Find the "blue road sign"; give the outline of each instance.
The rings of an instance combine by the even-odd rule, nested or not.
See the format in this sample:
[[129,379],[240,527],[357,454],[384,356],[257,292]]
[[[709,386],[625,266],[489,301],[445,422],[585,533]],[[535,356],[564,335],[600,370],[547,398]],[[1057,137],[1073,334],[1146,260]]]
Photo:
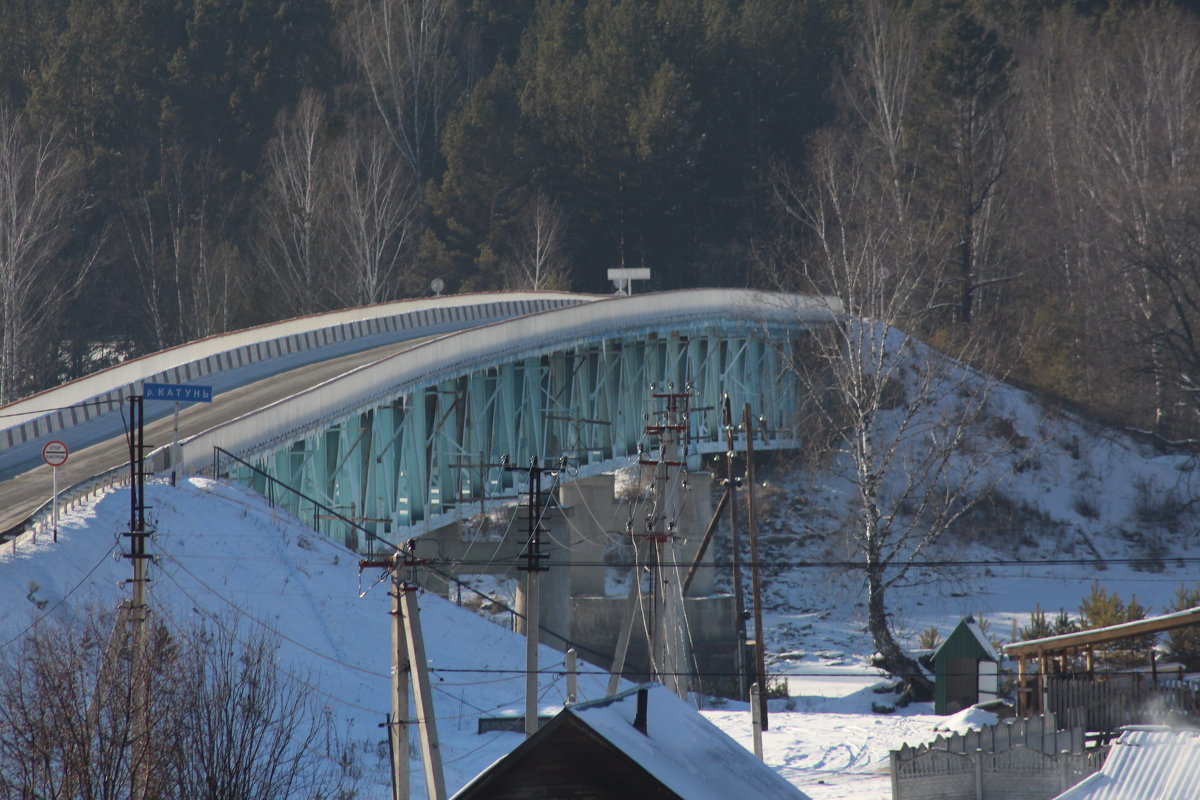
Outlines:
[[166,400],[182,402],[211,402],[213,395],[212,386],[196,385],[166,384],[146,382],[143,386],[143,397],[147,400]]

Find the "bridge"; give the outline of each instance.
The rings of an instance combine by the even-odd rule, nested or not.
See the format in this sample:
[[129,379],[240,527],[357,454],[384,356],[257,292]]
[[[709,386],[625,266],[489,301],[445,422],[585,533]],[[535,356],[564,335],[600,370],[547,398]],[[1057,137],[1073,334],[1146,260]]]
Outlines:
[[[514,465],[567,456],[572,478],[594,475],[632,463],[647,444],[643,433],[655,410],[654,392],[689,392],[688,459],[726,450],[720,400],[727,393],[736,409],[749,402],[757,418],[756,449],[794,448],[799,438],[799,387],[788,365],[802,336],[830,321],[837,305],[826,298],[730,290],[701,289],[623,297],[552,293],[502,293],[407,301],[307,317],[206,339],[129,362],[0,409],[0,532],[42,523],[48,514],[49,468],[40,464],[41,447],[50,440],[66,441],[73,453],[59,475],[67,499],[123,480],[128,458],[122,411],[124,400],[148,381],[211,384],[217,393],[211,406],[186,408],[180,416],[179,448],[172,448],[172,404],[146,401],[147,441],[158,446],[149,456],[153,471],[218,472],[267,490],[276,481],[297,491],[277,497],[302,516],[320,516],[314,506],[305,511],[302,495],[356,521],[369,537],[397,541],[435,530],[514,497],[521,473],[501,468],[503,455]],[[328,531],[350,545],[362,547],[353,530]]]
[[[793,448],[802,442],[803,387],[793,368],[813,331],[829,324],[839,310],[828,298],[703,289],[619,297],[548,293],[478,295],[395,303],[302,318],[196,342],[132,361],[0,409],[0,532],[43,528],[51,512],[49,466],[37,466],[46,442],[63,441],[73,453],[61,470],[59,505],[129,480],[124,400],[143,396],[148,471],[157,474],[209,474],[245,482],[346,547],[370,553],[414,538],[438,557],[422,577],[422,586],[448,595],[457,572],[509,574],[528,546],[520,529],[489,540],[487,559],[470,558],[479,536],[462,531],[463,520],[531,493],[532,464],[557,465],[553,513],[539,513],[536,528],[546,533],[536,617],[530,616],[529,596],[517,585],[515,629],[535,617],[541,643],[577,647],[599,666],[620,660],[629,676],[649,675],[652,642],[679,662],[667,670],[678,680],[695,660],[709,690],[741,695],[736,685],[718,689],[716,676],[744,675],[744,618],[740,596],[716,592],[711,550],[706,556],[699,535],[712,516],[710,484],[697,480],[683,503],[683,472],[673,465],[664,498],[674,536],[618,537],[607,525],[642,512],[615,497],[611,471],[647,460],[699,468],[704,455],[728,450],[724,405],[753,408],[753,424],[733,433],[735,450]],[[638,564],[653,541],[661,587],[642,593],[639,568],[625,598],[607,593],[608,547],[629,549]],[[175,426],[174,404],[146,398],[144,383],[200,383],[215,390],[214,402],[183,409]],[[657,619],[670,608],[678,623],[664,639],[631,621]],[[670,428],[671,456],[657,452],[654,431]],[[661,411],[667,401],[682,404],[668,421]],[[678,566],[693,564],[688,584]],[[677,604],[658,606],[674,590]]]

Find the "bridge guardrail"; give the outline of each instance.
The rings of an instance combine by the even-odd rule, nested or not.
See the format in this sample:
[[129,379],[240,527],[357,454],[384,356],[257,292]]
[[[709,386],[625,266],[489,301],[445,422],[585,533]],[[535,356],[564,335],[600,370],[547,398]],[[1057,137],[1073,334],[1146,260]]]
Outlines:
[[559,292],[499,293],[400,301],[297,318],[218,335],[136,358],[1,407],[6,419],[0,421],[0,451],[73,427],[119,409],[127,397],[144,381],[183,383],[256,363],[379,334],[476,320],[482,323],[503,316],[519,315],[585,302],[595,297]]

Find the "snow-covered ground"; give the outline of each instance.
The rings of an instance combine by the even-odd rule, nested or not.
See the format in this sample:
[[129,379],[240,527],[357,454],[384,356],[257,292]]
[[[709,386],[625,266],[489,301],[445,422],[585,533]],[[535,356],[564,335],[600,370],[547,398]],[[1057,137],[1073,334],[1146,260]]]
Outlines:
[[[1003,486],[1010,520],[989,535],[945,543],[944,555],[971,564],[892,595],[897,628],[910,647],[918,633],[935,625],[944,637],[962,615],[975,614],[994,638],[1007,642],[1037,604],[1049,612],[1075,612],[1094,581],[1159,613],[1182,583],[1195,586],[1200,552],[1190,509],[1192,460],[1182,455],[1166,455],[1063,416],[1048,417],[1015,392],[994,398],[995,430],[1029,462]],[[181,626],[195,618],[237,621],[243,630],[262,625],[279,635],[283,667],[312,684],[345,734],[362,744],[363,798],[387,797],[388,770],[380,723],[388,709],[390,634],[387,589],[378,569],[359,572],[356,555],[322,538],[242,487],[194,478],[175,488],[155,483],[146,490],[155,529],[150,599],[154,612]],[[929,741],[943,720],[926,703],[891,709],[896,696],[875,692],[882,679],[866,662],[872,647],[864,628],[861,586],[855,573],[805,565],[822,558],[840,558],[841,499],[837,482],[802,471],[779,471],[765,503],[762,537],[768,569],[765,597],[771,675],[787,681],[789,698],[774,700],[764,743],[767,762],[815,800],[888,797],[887,752],[903,744]],[[509,631],[429,593],[420,597],[448,788],[452,792],[523,739],[519,733],[476,734],[477,717],[523,710],[524,641]],[[117,558],[128,522],[128,492],[116,491],[64,514],[56,544],[45,530],[0,547],[0,658],[38,617],[72,618],[90,604],[113,609],[127,594],[128,561]],[[705,698],[701,713],[749,749],[752,740],[747,706]],[[543,648],[541,701],[550,713],[564,701],[563,654]],[[585,666],[580,699],[601,697],[606,677]],[[1078,557],[1079,563],[1036,567],[1003,561]],[[1096,558],[1153,557],[1149,565],[1098,565]],[[414,796],[421,796],[421,771],[413,765]]]

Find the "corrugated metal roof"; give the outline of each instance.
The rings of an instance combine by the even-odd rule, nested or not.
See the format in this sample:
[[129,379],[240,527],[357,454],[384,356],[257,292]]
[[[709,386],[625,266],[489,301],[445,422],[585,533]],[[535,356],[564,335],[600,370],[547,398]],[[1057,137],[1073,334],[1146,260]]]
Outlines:
[[1175,730],[1162,726],[1127,726],[1113,745],[1102,769],[1054,799],[1057,800],[1191,800],[1200,797],[1200,731]]

